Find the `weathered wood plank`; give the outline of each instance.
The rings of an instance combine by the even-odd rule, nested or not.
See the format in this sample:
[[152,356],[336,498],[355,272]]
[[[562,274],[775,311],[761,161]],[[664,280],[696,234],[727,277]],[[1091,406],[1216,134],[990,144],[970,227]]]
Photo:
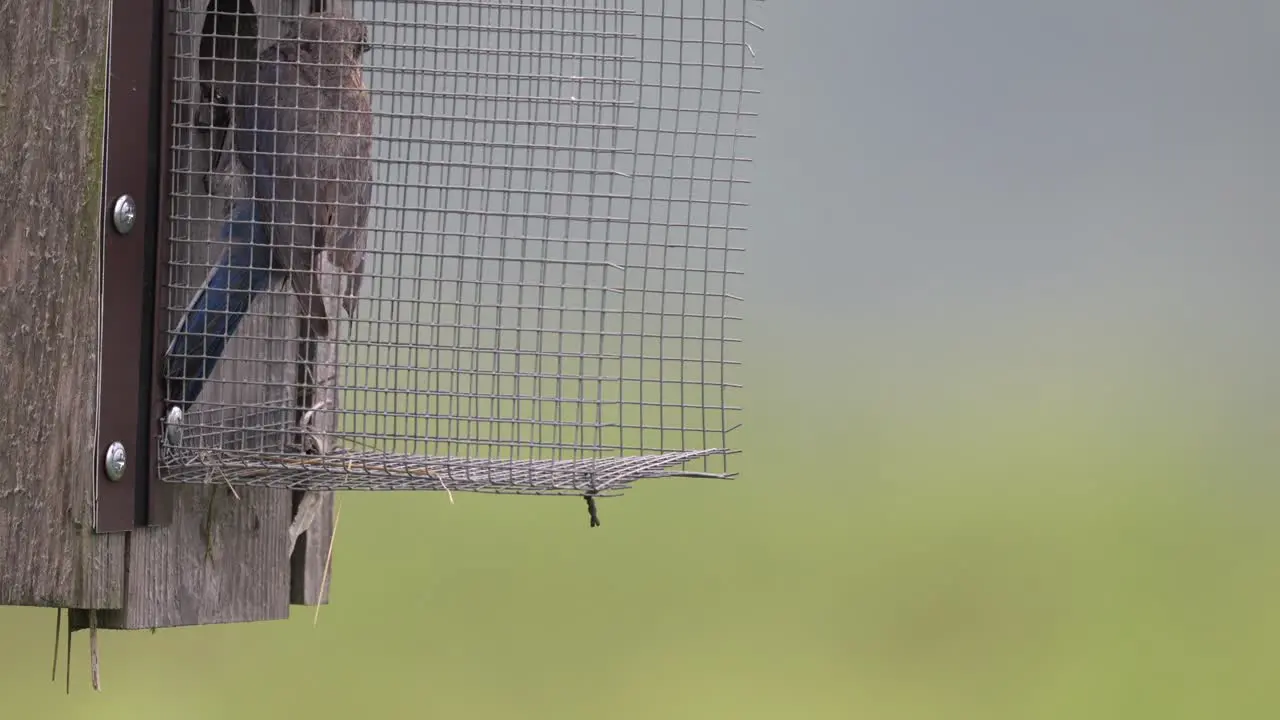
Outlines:
[[5,394],[0,410],[0,604],[108,608],[122,605],[125,536],[93,534],[93,508],[97,470],[96,433],[100,297],[102,143],[108,0],[13,0],[0,5],[0,218],[0,386]]
[[[327,604],[333,580],[332,560],[330,553],[335,526],[335,493],[319,493],[317,513],[308,530],[300,537],[292,556],[291,603],[301,605]],[[341,394],[338,390],[340,333],[345,329],[346,323],[335,323],[333,342],[319,343],[317,363],[326,368],[322,379],[331,405],[329,411],[317,419],[316,427],[324,433],[336,432]],[[309,0],[307,8],[290,7],[295,12],[301,9],[311,12],[336,11],[355,17],[353,3],[348,0]],[[327,275],[324,287],[330,298],[336,295],[337,275]],[[326,301],[330,317],[339,317],[340,303]],[[295,507],[302,502],[303,493],[295,493]],[[326,269],[331,273],[337,270],[330,265]],[[331,445],[325,445],[324,452],[331,451]]]
[[[292,556],[290,598],[291,604],[312,606],[329,603],[329,591],[333,581],[332,561],[329,554],[335,527],[335,494],[330,492],[318,493],[319,505],[317,515],[307,531],[301,535]],[[295,493],[299,502],[303,493]],[[330,565],[326,574],[326,561]]]
[[[333,545],[333,535],[335,527],[335,495],[331,492],[320,493],[320,507],[310,528],[298,541],[298,545],[293,552],[293,572],[291,600],[295,605],[329,605],[329,588],[333,586],[333,558],[328,554]],[[332,341],[321,346],[321,355],[317,361],[328,366],[326,379],[332,410],[317,421],[317,427],[331,433],[338,429],[339,404],[343,394],[338,391],[339,373],[339,350],[343,337],[336,333]],[[355,6],[349,0],[310,0],[307,10],[312,13],[322,13],[329,9],[356,18]],[[329,275],[324,286],[330,297],[337,295],[337,275]],[[331,317],[337,319],[341,302],[326,302]],[[334,333],[346,331],[347,323],[337,323]],[[302,493],[296,493],[298,499],[294,503],[301,502]],[[336,270],[330,264],[328,270],[332,274]],[[333,449],[331,445],[325,448],[326,453]]]
[[[143,628],[281,619],[288,617],[290,566],[287,532],[293,508],[289,491],[230,487],[215,476],[213,486],[176,486],[171,525],[134,531],[128,546],[127,598],[123,610],[100,617],[101,628]],[[295,372],[295,301],[284,287],[257,297],[197,402],[186,415],[188,442],[197,437],[199,446],[280,451],[290,439]],[[200,176],[210,170],[209,134],[192,131],[183,142],[193,148],[187,157],[175,158],[174,168],[190,168],[192,177],[182,184],[191,195],[174,197],[176,219],[170,227],[174,239],[170,269],[174,282],[186,290],[174,291],[166,314],[169,327],[175,327],[225,246],[217,238],[230,204],[224,196],[243,197],[247,189],[237,163],[223,161],[211,185],[220,198],[205,196]],[[205,0],[175,0],[175,24],[185,32],[198,33],[204,22]],[[260,32],[269,38],[278,32],[278,20],[264,16],[279,12],[279,3],[258,2]],[[195,54],[194,34],[179,37],[178,56],[192,58]],[[174,90],[179,97],[200,98],[193,81]],[[194,60],[177,70],[178,77],[197,78]],[[230,134],[221,137],[224,153],[230,152]]]
[[[346,321],[339,321],[343,314],[340,293],[343,286],[341,270],[332,263],[328,252],[320,252],[314,257],[330,333],[325,337],[312,337],[310,322],[300,321],[298,388],[299,425],[305,435],[299,444],[310,452],[326,454],[333,450],[339,407],[339,348]],[[326,573],[334,528],[334,494],[330,492],[294,492],[294,522],[303,530],[296,546],[292,546],[291,603],[311,606],[327,603],[331,568]],[[295,531],[292,526],[289,533],[292,542]]]

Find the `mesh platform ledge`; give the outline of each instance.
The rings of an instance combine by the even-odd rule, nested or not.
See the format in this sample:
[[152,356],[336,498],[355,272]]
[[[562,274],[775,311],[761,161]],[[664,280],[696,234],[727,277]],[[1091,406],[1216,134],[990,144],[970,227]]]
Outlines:
[[732,478],[730,474],[683,471],[680,467],[693,460],[732,452],[724,449],[706,449],[646,455],[572,460],[538,460],[463,459],[378,452],[336,452],[326,455],[257,455],[211,450],[173,455],[161,467],[161,477],[164,482],[183,484],[217,484],[299,490],[419,490],[462,491],[532,495],[579,495],[590,492],[602,497],[618,495],[637,479],[667,477]]

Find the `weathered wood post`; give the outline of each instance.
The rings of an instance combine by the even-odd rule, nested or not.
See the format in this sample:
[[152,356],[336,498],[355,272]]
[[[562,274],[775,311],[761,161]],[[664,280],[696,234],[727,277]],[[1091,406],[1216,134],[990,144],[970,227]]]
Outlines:
[[[96,609],[98,627],[126,629],[287,618],[290,603],[324,603],[327,593],[321,582],[332,524],[332,497],[325,498],[318,519],[291,554],[287,539],[294,502],[290,490],[209,485],[152,486],[160,401],[152,365],[166,328],[173,326],[221,250],[215,241],[230,198],[242,192],[229,163],[211,168],[213,137],[229,150],[230,139],[200,130],[200,87],[241,45],[223,42],[208,44],[214,56],[197,63],[197,45],[210,13],[258,12],[253,31],[267,38],[279,36],[281,18],[316,9],[287,0],[185,0],[87,0],[65,0],[57,4],[23,0],[6,4],[0,23],[0,169],[4,229],[0,237],[0,386],[6,389],[0,422],[0,604]],[[258,299],[204,396],[188,417],[222,413],[212,425],[245,428],[200,439],[212,446],[269,448],[286,442],[298,350],[287,294],[273,292]],[[142,421],[120,438],[128,469],[125,483],[104,479],[104,453],[122,416]],[[210,174],[213,183],[231,191],[220,199],[168,186],[170,165],[175,179]],[[136,226],[122,233],[113,221],[117,190],[135,199]],[[112,53],[108,58],[108,12],[116,13]],[[157,322],[139,310],[150,292]],[[167,253],[156,254],[160,233],[173,238]],[[84,613],[73,613],[76,626],[87,622]],[[151,408],[136,405],[150,394]]]
[[[286,542],[292,507],[289,491],[260,488],[236,488],[216,482],[207,486],[183,485],[173,488],[173,515],[168,525],[134,530],[129,546],[129,567],[124,608],[106,617],[106,626],[132,628],[287,618],[290,601],[290,554]],[[265,39],[279,36],[279,15],[297,11],[272,0],[260,0],[256,24],[238,21],[256,9],[248,0],[170,0],[171,33],[180,65],[170,68],[175,103],[172,134],[175,177],[189,181],[207,173],[213,194],[193,187],[178,188],[171,200],[169,282],[176,289],[162,296],[165,327],[174,327],[224,247],[217,238],[232,199],[246,192],[229,157],[231,137],[203,131],[200,82],[227,76],[225,69],[238,51],[242,58],[254,56],[257,38],[246,37],[244,43],[212,42],[213,57],[195,61],[204,30],[215,30],[223,41],[223,33],[255,30]],[[225,361],[218,365],[206,392],[188,414],[188,424],[243,428],[232,432],[213,432],[200,436],[199,443],[208,447],[268,449],[282,447],[287,438],[294,351],[293,328],[288,319],[292,299],[282,292],[259,296],[236,337],[229,341]],[[209,145],[220,141],[221,162],[217,168]],[[213,13],[214,27],[205,21]]]
[[124,534],[95,534],[95,495],[102,460],[97,441],[101,317],[103,311],[101,261],[104,213],[102,193],[107,23],[111,0],[13,0],[0,9],[0,245],[0,507],[0,604],[115,609],[124,604]]

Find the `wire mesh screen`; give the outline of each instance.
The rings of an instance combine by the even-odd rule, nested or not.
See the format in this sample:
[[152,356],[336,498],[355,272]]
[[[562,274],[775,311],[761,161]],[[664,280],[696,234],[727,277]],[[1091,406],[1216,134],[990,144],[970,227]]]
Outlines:
[[176,0],[171,27],[176,34],[166,392],[170,423],[164,433],[163,478],[172,482],[207,482],[213,467],[240,483],[311,489],[439,489],[537,493],[614,493],[640,477],[728,475],[736,408],[735,352],[746,144],[752,136],[754,0],[386,0],[330,3],[234,0]]

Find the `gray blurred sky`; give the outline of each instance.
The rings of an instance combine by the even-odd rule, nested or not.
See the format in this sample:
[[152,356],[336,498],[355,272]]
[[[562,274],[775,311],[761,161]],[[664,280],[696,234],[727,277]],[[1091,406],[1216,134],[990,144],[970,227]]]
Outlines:
[[1208,343],[1274,347],[1280,296],[1276,246],[1280,88],[1273,80],[1280,58],[1280,6],[1268,2],[1079,0],[1070,2],[774,0],[756,8],[766,31],[756,38],[764,97],[752,172],[747,291],[753,318],[802,313],[852,337],[893,329],[993,328],[1063,322],[1091,335],[1150,331]]

